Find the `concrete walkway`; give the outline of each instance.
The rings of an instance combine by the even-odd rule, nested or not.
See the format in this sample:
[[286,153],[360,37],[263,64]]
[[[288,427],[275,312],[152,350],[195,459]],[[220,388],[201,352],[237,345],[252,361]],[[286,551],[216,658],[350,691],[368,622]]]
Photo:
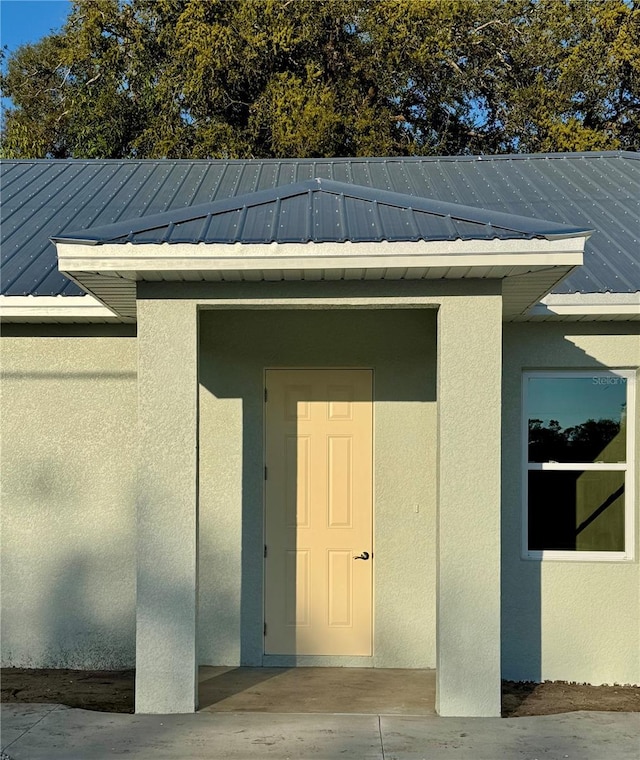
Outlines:
[[342,714],[207,713],[166,716],[130,715],[95,712],[43,704],[11,704],[2,706],[2,750],[13,760],[98,760],[121,757],[133,760],[245,760],[269,758],[284,760],[322,759],[377,760],[558,760],[637,760],[640,756],[640,713],[596,713],[580,712],[544,717],[500,719],[472,719]]

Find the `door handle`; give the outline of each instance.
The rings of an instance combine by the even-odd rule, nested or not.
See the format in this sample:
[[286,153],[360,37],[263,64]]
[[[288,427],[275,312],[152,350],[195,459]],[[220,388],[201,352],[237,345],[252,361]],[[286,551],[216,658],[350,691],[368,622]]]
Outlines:
[[365,551],[361,553],[363,554],[354,557],[354,560],[358,560],[359,559],[364,560],[368,560],[370,556],[368,552]]

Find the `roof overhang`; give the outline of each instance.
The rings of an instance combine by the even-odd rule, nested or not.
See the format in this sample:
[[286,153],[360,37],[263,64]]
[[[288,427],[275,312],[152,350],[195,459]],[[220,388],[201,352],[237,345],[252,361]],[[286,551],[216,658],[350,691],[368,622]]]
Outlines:
[[377,280],[494,279],[503,280],[504,318],[512,319],[525,313],[571,271],[583,263],[583,249],[588,236],[581,234],[574,237],[548,239],[421,241],[408,242],[225,244],[143,244],[121,243],[96,245],[69,241],[56,243],[60,271],[122,318],[131,319],[136,316],[136,282],[265,281],[300,280]]
[[115,313],[92,295],[74,296],[14,296],[0,295],[0,320],[4,323],[50,323],[57,324],[80,323],[118,323],[135,321],[130,318],[124,318]]
[[535,321],[640,321],[640,292],[634,293],[591,293],[549,294],[531,308],[526,315],[522,315],[518,320]]

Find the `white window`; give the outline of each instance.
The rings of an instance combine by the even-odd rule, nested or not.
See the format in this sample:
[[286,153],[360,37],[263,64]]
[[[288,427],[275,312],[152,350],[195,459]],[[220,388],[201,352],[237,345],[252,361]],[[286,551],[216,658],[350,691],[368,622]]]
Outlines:
[[586,560],[627,560],[633,558],[634,542],[634,471],[634,375],[633,371],[612,370],[593,372],[557,372],[545,371],[525,372],[523,383],[523,557],[534,559]]

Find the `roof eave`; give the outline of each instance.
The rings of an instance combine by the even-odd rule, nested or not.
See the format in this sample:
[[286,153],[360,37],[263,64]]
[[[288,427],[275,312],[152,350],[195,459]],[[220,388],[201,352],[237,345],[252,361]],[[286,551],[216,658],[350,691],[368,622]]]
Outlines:
[[50,296],[14,296],[0,295],[0,322],[4,324],[45,323],[63,324],[74,323],[93,323],[97,324],[114,323],[125,323],[135,321],[130,318],[122,317],[106,306],[91,294],[79,296],[66,296],[62,295]]
[[578,293],[564,294],[550,293],[529,309],[518,321],[640,321],[640,291],[633,293],[620,293],[616,292],[598,293]]
[[120,244],[100,246],[58,243],[59,269],[123,317],[135,316],[135,282],[160,280],[217,281],[299,279],[432,279],[506,279],[534,273],[524,288],[511,288],[505,303],[507,317],[522,313],[577,266],[582,265],[585,236],[552,240],[486,240],[402,243],[376,243],[232,245],[179,244],[171,245]]

